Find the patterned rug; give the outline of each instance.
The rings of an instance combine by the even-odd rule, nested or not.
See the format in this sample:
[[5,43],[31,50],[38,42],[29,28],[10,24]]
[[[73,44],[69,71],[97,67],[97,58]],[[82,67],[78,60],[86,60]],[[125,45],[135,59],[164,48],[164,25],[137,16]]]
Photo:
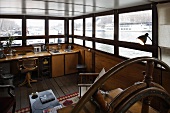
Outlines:
[[[22,108],[18,110],[15,111],[15,113],[30,113],[30,107],[25,107],[27,108]],[[10,111],[9,113],[11,113]]]
[[74,92],[76,93],[70,94],[62,97],[56,98],[59,100],[60,104],[62,104],[63,107],[65,107],[69,105],[77,103],[79,99],[79,93],[78,92]]
[[[63,107],[67,106],[71,104],[77,103],[79,99],[78,95],[79,97],[79,93],[77,92],[75,92],[75,93],[64,96],[57,98],[60,103],[61,103]],[[15,113],[30,113],[30,107],[25,107],[27,108],[23,108],[15,111]],[[11,113],[10,111],[9,113]]]

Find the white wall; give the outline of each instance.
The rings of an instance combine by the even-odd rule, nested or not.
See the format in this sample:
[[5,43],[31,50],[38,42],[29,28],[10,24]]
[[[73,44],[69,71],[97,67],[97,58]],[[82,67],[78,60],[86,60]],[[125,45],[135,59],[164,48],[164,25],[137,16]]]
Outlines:
[[162,60],[170,66],[170,3],[166,3],[162,4],[158,4],[157,6],[158,12],[158,44],[161,48],[162,52]]

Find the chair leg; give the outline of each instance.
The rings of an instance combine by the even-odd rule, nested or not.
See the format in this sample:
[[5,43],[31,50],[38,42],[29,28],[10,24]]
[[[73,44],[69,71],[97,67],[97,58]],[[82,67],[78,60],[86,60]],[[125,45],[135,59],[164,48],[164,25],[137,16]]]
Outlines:
[[25,85],[27,83],[27,79],[25,79],[23,83],[22,81],[22,83],[18,85],[19,87]]
[[16,101],[15,101],[13,106],[12,113],[15,113],[16,103]]
[[22,83],[18,86],[22,86],[28,83],[28,86],[31,87],[32,87],[30,83],[33,82],[37,82],[37,80],[35,80],[31,79],[31,75],[29,71],[26,75],[26,77],[23,83]]

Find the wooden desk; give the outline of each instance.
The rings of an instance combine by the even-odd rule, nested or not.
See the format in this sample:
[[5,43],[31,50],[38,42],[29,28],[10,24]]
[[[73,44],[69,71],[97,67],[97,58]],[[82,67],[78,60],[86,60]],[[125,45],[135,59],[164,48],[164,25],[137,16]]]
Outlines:
[[[48,52],[42,52],[34,54],[33,52],[28,52],[24,55],[20,55],[16,54],[16,56],[7,56],[6,58],[0,59],[0,65],[6,63],[10,63],[9,70],[10,70],[9,73],[11,73],[15,75],[18,74],[18,69],[17,64],[19,59],[32,58],[38,58],[50,56],[52,55]],[[39,61],[38,62],[39,64]],[[39,74],[39,71],[38,72]]]
[[16,56],[6,56],[6,58],[4,58],[0,59],[0,62],[9,61],[22,59],[27,58],[32,58],[37,57],[35,58],[45,56],[50,56],[52,55],[48,52],[42,52],[34,54],[33,52],[29,52],[24,55],[20,55],[16,54]]
[[[11,69],[12,74],[17,74],[17,60],[27,58],[38,58],[40,59],[44,57],[52,56],[51,59],[50,66],[51,64],[50,68],[50,72],[52,72],[52,77],[63,76],[61,75],[75,73],[77,72],[76,66],[78,63],[78,56],[79,50],[77,50],[75,49],[70,52],[66,52],[62,50],[61,49],[59,53],[46,52],[42,52],[34,54],[33,52],[28,52],[24,55],[20,55],[16,54],[16,56],[7,56],[6,58],[0,59],[0,63],[5,62],[10,62],[12,64]],[[43,68],[38,68],[41,69]],[[42,67],[41,65],[40,67]]]

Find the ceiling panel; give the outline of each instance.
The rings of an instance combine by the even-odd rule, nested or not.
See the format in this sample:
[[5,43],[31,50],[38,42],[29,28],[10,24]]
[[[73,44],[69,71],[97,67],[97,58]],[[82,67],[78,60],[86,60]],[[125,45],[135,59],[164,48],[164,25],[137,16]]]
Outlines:
[[22,4],[21,0],[0,0],[0,7],[13,7],[22,8]]
[[68,5],[64,3],[56,3],[50,2],[49,4],[48,2],[48,7],[49,9],[58,10],[65,10],[65,7]]
[[34,8],[41,9],[45,9],[45,2],[43,1],[38,1],[26,0],[25,5],[26,3],[26,8]]
[[34,14],[39,15],[45,15],[45,10],[35,9],[27,9],[26,12],[26,14],[31,15],[36,15]]
[[23,14],[30,15],[34,14],[39,15],[45,15],[56,16],[71,17],[85,15],[91,13],[96,13],[104,11],[108,11],[114,9],[124,8],[141,5],[146,4],[148,4],[155,1],[157,2],[164,1],[170,1],[168,0],[0,0],[0,14]]
[[0,14],[12,14],[13,15],[18,14],[22,14],[22,9],[20,8],[0,8]]

